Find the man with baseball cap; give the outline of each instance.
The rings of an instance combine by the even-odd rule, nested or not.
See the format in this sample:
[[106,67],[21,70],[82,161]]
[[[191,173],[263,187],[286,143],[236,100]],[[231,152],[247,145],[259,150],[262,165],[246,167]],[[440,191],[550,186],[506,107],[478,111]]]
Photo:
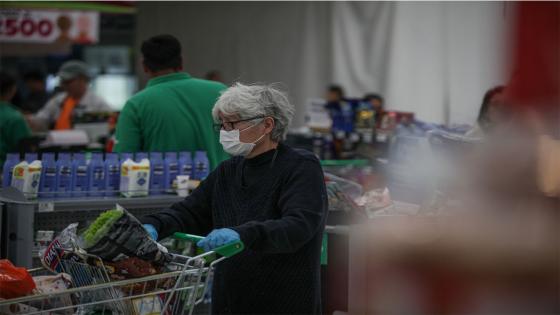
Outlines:
[[82,113],[101,112],[107,112],[112,110],[105,100],[91,92],[88,88],[91,75],[88,65],[82,61],[72,60],[63,64],[57,74],[60,79],[60,84],[64,92],[58,94],[51,98],[41,110],[30,119],[30,124],[33,129],[37,131],[50,129],[61,130],[71,129],[74,117],[78,111]]

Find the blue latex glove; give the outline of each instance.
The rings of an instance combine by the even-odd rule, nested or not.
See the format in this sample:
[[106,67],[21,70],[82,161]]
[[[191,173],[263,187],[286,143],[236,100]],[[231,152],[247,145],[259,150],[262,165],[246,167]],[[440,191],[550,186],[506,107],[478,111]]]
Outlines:
[[202,248],[206,251],[209,251],[215,248],[231,243],[241,240],[239,234],[235,231],[231,229],[225,228],[221,229],[216,229],[212,231],[209,235],[197,243],[197,246]]
[[149,224],[144,224],[143,226],[145,230],[149,233],[153,240],[157,240],[158,238],[158,233],[156,229],[153,225]]

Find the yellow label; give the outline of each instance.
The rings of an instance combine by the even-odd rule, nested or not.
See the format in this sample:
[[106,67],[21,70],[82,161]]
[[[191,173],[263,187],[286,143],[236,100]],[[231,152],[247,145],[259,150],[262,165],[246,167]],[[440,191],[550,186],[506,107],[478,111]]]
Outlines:
[[132,166],[132,170],[146,170],[146,171],[150,169],[149,166]]

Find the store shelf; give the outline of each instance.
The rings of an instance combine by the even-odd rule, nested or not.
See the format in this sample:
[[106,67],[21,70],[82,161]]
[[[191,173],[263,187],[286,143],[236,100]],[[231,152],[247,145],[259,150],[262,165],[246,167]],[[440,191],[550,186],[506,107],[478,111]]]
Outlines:
[[358,167],[362,166],[366,166],[370,165],[370,162],[366,159],[353,159],[351,160],[321,160],[320,162],[322,166],[354,166]]
[[111,197],[81,197],[61,199],[26,200],[22,193],[12,188],[0,189],[0,203],[2,203],[2,226],[6,229],[0,230],[0,244],[2,255],[11,260],[14,264],[30,268],[36,267],[36,263],[33,259],[33,252],[36,230],[42,230],[53,231],[57,233],[72,223],[77,222],[82,226],[86,226],[104,211],[113,209],[117,203],[122,206],[137,218],[161,211],[184,198],[176,195],[155,195],[133,198]]

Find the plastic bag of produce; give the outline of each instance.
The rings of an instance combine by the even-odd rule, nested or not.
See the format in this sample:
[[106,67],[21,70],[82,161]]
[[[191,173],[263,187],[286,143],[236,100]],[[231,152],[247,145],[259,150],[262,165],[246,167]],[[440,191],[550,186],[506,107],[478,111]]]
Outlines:
[[136,257],[160,265],[162,265],[169,261],[171,257],[164,248],[151,238],[149,234],[142,225],[136,218],[123,208],[117,205],[116,209],[107,211],[101,214],[82,234],[80,238],[80,247],[84,248],[89,254],[98,256],[104,260],[115,262],[131,257]]
[[27,295],[32,293],[36,286],[32,278],[26,269],[22,267],[15,267],[9,260],[3,259],[0,262],[0,298],[9,299]]

